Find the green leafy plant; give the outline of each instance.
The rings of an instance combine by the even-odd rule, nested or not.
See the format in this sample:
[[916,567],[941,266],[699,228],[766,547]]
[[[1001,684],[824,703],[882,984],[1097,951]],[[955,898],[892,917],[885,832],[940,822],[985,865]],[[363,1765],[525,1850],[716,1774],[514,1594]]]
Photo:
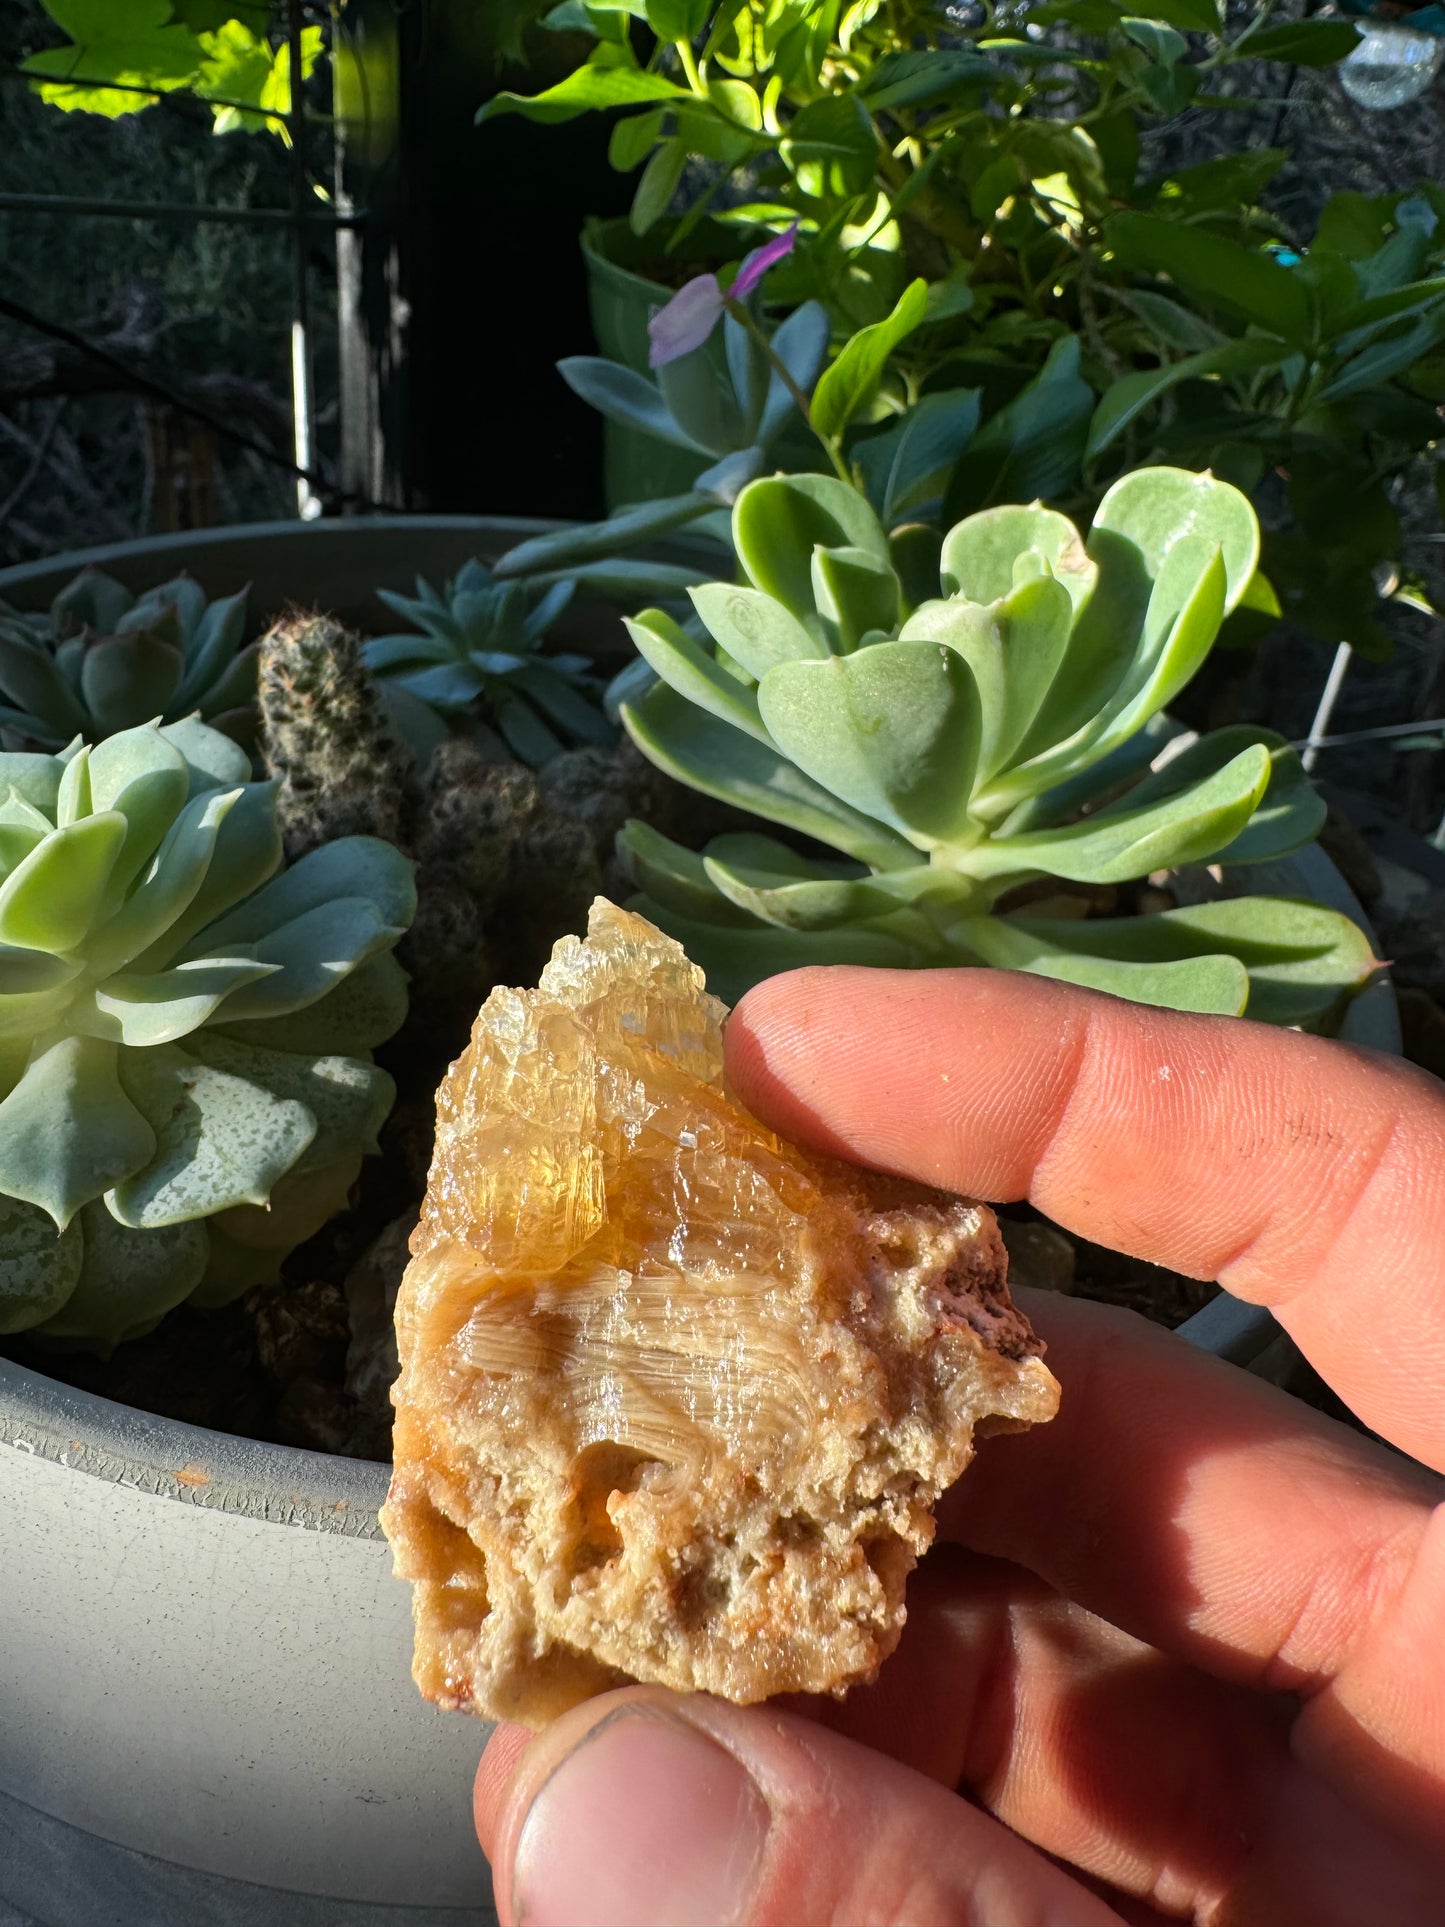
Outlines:
[[0,1331],[34,1330],[56,1340],[103,1349],[148,1330],[179,1301],[215,1306],[276,1275],[283,1257],[341,1207],[392,1101],[392,1082],[369,1058],[405,1016],[405,978],[390,953],[414,913],[411,866],[390,844],[362,837],[331,843],[283,869],[273,784],[251,782],[248,756],[225,736],[193,720],[126,730],[93,747],[73,744],[59,755],[0,754],[0,1228]]
[[[43,0],[45,11],[67,38],[62,44],[32,53],[22,64],[42,98],[65,111],[81,111],[113,118],[146,110],[163,94],[186,90],[211,105],[215,132],[272,131],[287,139],[285,120],[292,110],[290,46],[283,35],[274,33],[271,0]],[[308,79],[323,48],[322,28],[311,24],[301,34],[302,78]]]
[[59,748],[78,735],[92,742],[155,718],[171,720],[194,714],[244,741],[253,733],[258,644],[247,644],[247,590],[209,603],[199,584],[185,574],[136,596],[101,570],[87,568],[61,590],[45,613],[22,614],[0,603],[0,732],[24,746]]
[[751,483],[735,504],[732,533],[743,581],[711,583],[692,592],[710,647],[655,610],[628,625],[659,683],[623,714],[629,733],[654,763],[684,783],[752,811],[807,843],[756,834],[722,836],[698,855],[633,822],[620,847],[644,893],[637,906],[684,941],[726,997],[777,969],[815,960],[902,965],[987,963],[1030,970],[1149,1002],[1297,1024],[1323,1024],[1376,967],[1366,937],[1351,921],[1314,905],[1265,897],[1211,902],[1134,917],[1084,918],[1066,886],[1119,886],[1175,866],[1260,861],[1294,849],[1318,832],[1324,808],[1283,741],[1247,728],[1222,729],[1168,753],[1164,707],[1184,687],[1255,580],[1259,529],[1246,497],[1216,479],[1163,468],[1128,475],[1107,493],[1086,541],[1065,517],[1040,505],[995,507],[965,518],[939,540],[917,527],[888,534],[858,491],[833,476],[774,477]]
[[616,733],[597,702],[601,686],[590,658],[568,653],[543,654],[540,644],[572,598],[574,582],[561,580],[541,590],[526,582],[497,580],[481,561],[472,559],[440,593],[418,576],[415,597],[379,590],[387,607],[413,624],[413,631],[372,637],[363,645],[362,660],[391,696],[399,692],[423,709],[420,729],[405,705],[398,709],[399,725],[434,741],[446,732],[446,718],[536,767],[571,745],[612,741]]

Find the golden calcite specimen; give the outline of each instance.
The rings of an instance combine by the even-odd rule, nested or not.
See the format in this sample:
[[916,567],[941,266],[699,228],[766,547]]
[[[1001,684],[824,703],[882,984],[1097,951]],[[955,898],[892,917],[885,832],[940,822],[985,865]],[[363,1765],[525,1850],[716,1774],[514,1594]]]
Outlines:
[[1006,1291],[1003,1246],[988,1208],[801,1152],[762,1126],[730,1094],[722,1078],[722,1007],[677,945],[643,920],[598,900],[586,939],[559,942],[535,992],[495,989],[439,1093],[435,1161],[398,1304],[395,1470],[383,1518],[399,1575],[414,1582],[416,1683],[435,1703],[538,1725],[589,1695],[633,1679],[713,1692],[743,1703],[786,1691],[838,1692],[871,1676],[900,1636],[905,1577],[934,1532],[930,1506],[971,1460],[976,1435],[1052,1418],[1059,1391]]

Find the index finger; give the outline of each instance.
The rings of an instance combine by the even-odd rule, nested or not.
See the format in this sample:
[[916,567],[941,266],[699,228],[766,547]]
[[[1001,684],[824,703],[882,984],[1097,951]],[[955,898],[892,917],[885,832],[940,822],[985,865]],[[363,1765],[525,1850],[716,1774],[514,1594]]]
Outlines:
[[1096,1242],[1196,1277],[1216,1278],[1237,1296],[1270,1307],[1317,1369],[1375,1431],[1439,1470],[1445,1466],[1445,1094],[1437,1081],[1391,1058],[1257,1024],[1151,1009],[1028,975],[980,970],[884,971],[841,966],[794,972],[762,984],[741,1001],[727,1028],[727,1072],[741,1098],[790,1137],[851,1159],[997,1202],[1027,1198],[1058,1223]]

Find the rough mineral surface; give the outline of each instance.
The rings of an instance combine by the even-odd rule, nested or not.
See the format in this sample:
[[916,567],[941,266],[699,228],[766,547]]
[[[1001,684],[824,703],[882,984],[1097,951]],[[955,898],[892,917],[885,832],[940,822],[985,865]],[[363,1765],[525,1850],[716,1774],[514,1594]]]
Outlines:
[[537,992],[494,990],[439,1094],[435,1161],[396,1311],[400,1354],[393,1482],[382,1516],[400,1575],[414,1582],[415,1680],[436,1704],[539,1725],[584,1697],[632,1679],[752,1701],[783,1691],[839,1692],[873,1674],[901,1633],[905,1577],[934,1532],[930,1506],[971,1460],[976,1435],[1050,1419],[1059,1394],[1029,1329],[1007,1299],[1003,1245],[987,1208],[806,1154],[772,1135],[730,1095],[722,1079],[721,1006],[678,946],[642,920],[598,900],[587,939],[559,942]]

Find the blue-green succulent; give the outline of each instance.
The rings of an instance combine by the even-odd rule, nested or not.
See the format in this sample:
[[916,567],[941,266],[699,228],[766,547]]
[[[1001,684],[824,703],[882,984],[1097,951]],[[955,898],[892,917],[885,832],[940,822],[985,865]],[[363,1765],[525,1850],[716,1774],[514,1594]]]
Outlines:
[[399,1027],[406,1010],[405,976],[390,953],[415,911],[411,866],[391,844],[359,836],[332,842],[284,868],[272,783],[252,782],[248,755],[227,737],[191,719],[138,727],[55,754],[0,754],[0,1333],[26,1330],[103,1349],[147,1330],[181,1300],[212,1307],[277,1276],[282,1258],[342,1206],[393,1100],[393,1084],[369,1053]]
[[171,720],[194,714],[245,741],[253,729],[258,645],[247,641],[247,589],[210,602],[198,583],[185,574],[136,596],[103,571],[88,567],[63,588],[45,612],[21,613],[0,603],[0,730],[11,740],[57,750],[79,735],[92,742],[156,717]]
[[1227,613],[1255,594],[1260,531],[1246,497],[1211,476],[1164,468],[1135,471],[1108,491],[1086,540],[1067,518],[1038,504],[984,509],[938,537],[917,526],[886,533],[863,494],[838,478],[808,475],[758,479],[740,493],[732,518],[741,582],[712,582],[691,592],[705,641],[656,610],[628,624],[658,683],[622,713],[635,742],[666,772],[785,828],[793,841],[753,833],[722,836],[697,855],[639,824],[628,825],[621,847],[644,894],[635,905],[684,942],[724,996],[793,963],[850,961],[891,965],[990,964],[1034,971],[1148,1002],[1301,1024],[1324,1023],[1376,968],[1367,937],[1351,920],[1312,903],[1262,896],[1189,904],[1138,916],[1086,917],[1066,886],[1120,886],[1178,866],[1253,863],[1286,854],[1317,834],[1325,811],[1292,749],[1266,732],[1235,726],[1183,741],[1161,713],[1203,662]]

